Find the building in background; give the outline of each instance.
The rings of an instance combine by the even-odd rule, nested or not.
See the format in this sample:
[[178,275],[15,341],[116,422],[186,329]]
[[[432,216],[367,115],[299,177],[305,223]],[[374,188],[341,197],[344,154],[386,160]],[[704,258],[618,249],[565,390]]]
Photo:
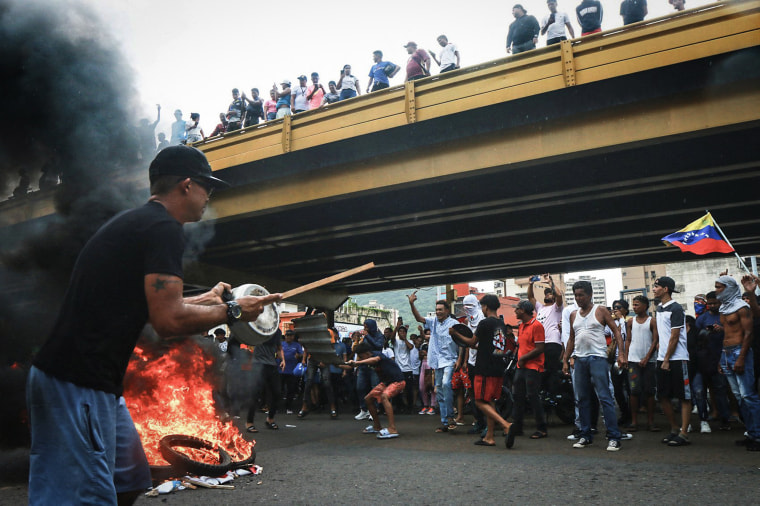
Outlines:
[[573,278],[569,278],[566,280],[565,299],[567,305],[575,303],[574,292],[573,294],[572,285],[578,281],[588,281],[592,284],[593,292],[593,304],[598,304],[606,306],[607,302],[606,284],[605,280],[591,276],[580,275],[577,279]]

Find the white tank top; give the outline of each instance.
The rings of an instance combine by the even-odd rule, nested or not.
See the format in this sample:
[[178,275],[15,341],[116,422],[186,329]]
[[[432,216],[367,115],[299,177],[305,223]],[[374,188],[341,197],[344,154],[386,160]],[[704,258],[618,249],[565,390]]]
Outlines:
[[[639,362],[645,357],[651,346],[653,338],[653,334],[650,327],[651,317],[648,317],[644,323],[639,324],[635,317],[632,321],[631,338],[631,343],[628,358],[629,362]],[[650,362],[656,361],[656,353],[650,357]]]
[[573,328],[575,336],[574,349],[573,356],[580,357],[597,356],[606,358],[607,354],[607,344],[605,336],[605,326],[598,321],[595,316],[598,305],[594,305],[585,317],[580,314],[581,308],[577,310],[575,319],[573,323]]

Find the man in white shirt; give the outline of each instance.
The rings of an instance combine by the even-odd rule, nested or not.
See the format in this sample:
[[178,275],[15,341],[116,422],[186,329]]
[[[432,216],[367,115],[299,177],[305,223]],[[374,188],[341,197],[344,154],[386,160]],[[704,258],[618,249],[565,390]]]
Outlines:
[[307,82],[307,78],[304,74],[299,77],[299,86],[294,86],[291,90],[291,108],[294,114],[304,112],[309,109],[309,101],[307,97],[308,91]]
[[452,43],[448,42],[446,35],[440,35],[437,39],[439,44],[443,49],[440,55],[440,61],[436,56],[436,54],[431,50],[427,51],[440,67],[440,73],[456,70],[460,67],[460,56],[457,47]]
[[545,338],[544,352],[545,358],[542,384],[549,394],[557,394],[559,383],[559,374],[562,368],[563,347],[560,326],[563,310],[563,295],[557,290],[551,275],[547,273],[543,275],[543,279],[549,281],[551,286],[544,289],[543,301],[537,300],[534,294],[534,281],[538,276],[532,277],[527,292],[528,300],[534,305],[536,312],[536,319],[544,326]]
[[547,40],[546,45],[548,46],[559,43],[568,38],[564,35],[566,26],[571,38],[575,38],[574,31],[570,19],[566,13],[557,11],[557,0],[547,0],[547,6],[550,10],[550,14],[544,17],[541,24],[541,35],[547,35]]

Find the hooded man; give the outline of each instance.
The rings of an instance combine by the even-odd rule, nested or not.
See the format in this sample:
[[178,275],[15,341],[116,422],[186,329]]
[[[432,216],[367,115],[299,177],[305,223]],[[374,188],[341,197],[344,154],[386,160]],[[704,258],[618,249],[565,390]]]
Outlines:
[[751,347],[753,335],[752,315],[749,306],[741,297],[741,290],[736,280],[728,275],[719,276],[714,285],[717,298],[721,303],[720,310],[720,322],[724,332],[723,351],[720,362],[721,368],[738,402],[747,433],[745,439],[737,441],[737,445],[746,446],[748,451],[760,451],[760,398],[755,387],[753,353]]
[[[474,294],[470,294],[464,297],[463,302],[464,309],[466,313],[466,324],[474,334],[477,329],[479,323],[485,318],[478,299]],[[467,432],[473,434],[482,432],[486,427],[486,420],[484,415],[473,402],[473,414],[475,418],[475,425]],[[475,366],[477,359],[477,343],[476,345],[469,348],[468,365],[468,374],[470,377],[470,383],[474,385]]]
[[[359,365],[357,372],[357,381],[356,386],[359,399],[360,411],[355,417],[356,420],[364,420],[371,419],[365,400],[366,395],[380,382],[376,372],[365,365]],[[385,341],[383,333],[378,330],[377,322],[373,319],[366,319],[364,323],[363,338],[355,344],[366,343],[369,347],[371,352],[381,352]]]

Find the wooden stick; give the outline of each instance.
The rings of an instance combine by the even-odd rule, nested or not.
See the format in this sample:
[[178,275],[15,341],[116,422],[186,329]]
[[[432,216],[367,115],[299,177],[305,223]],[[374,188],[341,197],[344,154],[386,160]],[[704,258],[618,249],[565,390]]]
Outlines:
[[285,299],[311,290],[325,285],[351,276],[358,273],[374,268],[375,266],[374,261],[366,264],[320,280],[292,289],[282,293],[282,298]]

